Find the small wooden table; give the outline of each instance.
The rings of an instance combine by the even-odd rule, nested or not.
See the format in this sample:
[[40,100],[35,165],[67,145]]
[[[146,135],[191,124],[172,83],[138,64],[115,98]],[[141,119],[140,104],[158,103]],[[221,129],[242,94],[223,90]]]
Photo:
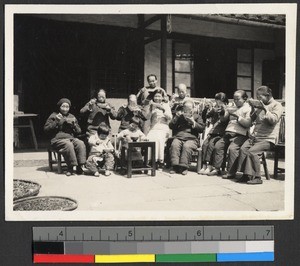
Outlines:
[[[127,165],[122,162],[122,168],[128,169],[127,170],[127,177],[130,178],[132,177],[132,172],[141,171],[145,171],[145,173],[148,173],[148,170],[151,170],[151,176],[155,176],[156,172],[155,151],[155,142],[148,142],[144,141],[146,142],[129,142],[128,144],[128,148],[123,147],[121,151],[121,158],[125,158],[123,160],[127,159]],[[141,148],[143,155],[144,159],[143,166],[141,167],[133,167],[132,162],[132,154],[135,149],[136,148]],[[151,165],[148,165],[148,152],[149,148],[151,152]],[[125,152],[127,149],[127,157],[126,159]]]
[[[29,113],[23,114],[25,113],[17,113],[15,114],[14,115],[14,128],[30,128],[34,145],[35,150],[38,150],[38,146],[36,137],[34,129],[33,124],[32,118],[39,116],[37,114]],[[17,124],[15,123],[15,119],[19,119],[17,118],[27,118],[29,123],[25,124]]]

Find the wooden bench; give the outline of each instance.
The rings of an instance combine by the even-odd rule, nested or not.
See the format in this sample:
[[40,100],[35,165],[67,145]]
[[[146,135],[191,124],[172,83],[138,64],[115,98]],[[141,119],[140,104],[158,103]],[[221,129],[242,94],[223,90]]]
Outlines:
[[285,168],[282,168],[278,167],[279,155],[281,152],[285,153],[285,114],[283,114],[280,120],[280,122],[279,135],[276,144],[275,142],[274,153],[274,178],[275,180],[278,176],[278,173],[283,173],[285,172]]

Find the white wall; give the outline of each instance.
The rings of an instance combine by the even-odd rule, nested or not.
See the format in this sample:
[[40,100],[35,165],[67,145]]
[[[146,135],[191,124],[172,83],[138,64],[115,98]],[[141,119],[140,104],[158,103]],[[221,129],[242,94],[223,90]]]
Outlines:
[[[158,84],[160,87],[160,80],[161,82],[160,75],[160,40],[158,40],[145,45],[145,52],[144,71],[145,75],[144,80],[144,84],[147,85],[147,75],[150,74],[155,74],[158,78]],[[167,40],[167,88],[163,88],[166,89],[168,94],[172,95],[172,86],[173,88],[172,79],[172,40]]]

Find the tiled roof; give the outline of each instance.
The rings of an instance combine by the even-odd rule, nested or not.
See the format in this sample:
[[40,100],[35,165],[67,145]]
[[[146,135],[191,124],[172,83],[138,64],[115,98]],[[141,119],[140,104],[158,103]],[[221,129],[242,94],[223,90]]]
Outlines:
[[285,25],[285,15],[269,14],[213,14],[210,16],[215,16],[231,18],[241,20],[251,21],[267,23],[268,24]]

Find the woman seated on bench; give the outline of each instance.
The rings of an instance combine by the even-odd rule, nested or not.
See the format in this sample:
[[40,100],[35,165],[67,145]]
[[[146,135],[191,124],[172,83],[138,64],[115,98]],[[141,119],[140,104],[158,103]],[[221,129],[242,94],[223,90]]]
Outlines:
[[203,166],[201,170],[200,170],[198,174],[206,174],[210,173],[213,169],[212,163],[213,157],[213,153],[215,145],[223,136],[225,134],[225,130],[228,124],[229,120],[228,118],[224,117],[226,105],[228,104],[228,100],[225,93],[220,92],[215,95],[215,106],[210,109],[206,114],[206,120],[210,119],[211,124],[213,125],[208,134],[207,137],[202,145],[202,154]]
[[256,89],[256,94],[257,100],[249,100],[249,103],[255,111],[252,113],[251,118],[255,123],[255,127],[248,140],[245,141],[240,150],[238,161],[237,171],[243,172],[243,176],[237,182],[246,183],[252,185],[264,183],[261,179],[260,160],[260,154],[273,149],[279,132],[280,123],[279,122],[283,112],[283,108],[281,104],[275,100],[272,95],[272,90],[266,86],[262,86]]
[[82,174],[83,172],[82,167],[85,163],[86,159],[86,148],[84,142],[74,136],[81,133],[81,129],[75,116],[69,113],[70,108],[71,104],[70,100],[66,98],[61,98],[57,104],[58,108],[58,112],[53,112],[49,117],[46,122],[44,126],[44,131],[51,135],[51,147],[60,152],[63,156],[65,160],[68,167],[66,174],[68,176],[73,175],[73,167],[76,166],[76,174]]
[[147,136],[147,140],[155,142],[155,159],[157,164],[157,168],[163,168],[164,160],[164,154],[165,144],[167,140],[169,133],[169,128],[168,124],[172,118],[171,110],[169,104],[163,102],[163,96],[161,92],[156,92],[156,93],[152,102],[151,100],[148,117],[150,118],[150,130]]
[[130,128],[130,126],[132,118],[136,118],[139,120],[138,124],[138,128],[142,130],[144,121],[147,120],[146,115],[142,107],[137,104],[137,99],[136,95],[132,94],[128,96],[127,103],[128,104],[123,104],[118,110],[116,119],[121,122],[119,127],[118,132],[119,133],[123,130]]
[[199,145],[199,134],[203,132],[205,126],[201,117],[201,116],[194,112],[194,103],[191,99],[184,102],[182,109],[177,110],[176,115],[174,116],[169,124],[170,127],[173,131],[173,140],[170,149],[171,166],[170,170],[170,174],[179,173],[183,175],[187,175],[193,150],[197,149]]
[[112,105],[107,102],[106,99],[106,93],[104,89],[100,89],[97,94],[95,98],[91,99],[80,111],[81,115],[82,114],[88,113],[87,128],[87,135],[89,136],[97,133],[97,130],[100,124],[104,122],[110,129],[110,119],[115,120],[117,115],[117,113]]

